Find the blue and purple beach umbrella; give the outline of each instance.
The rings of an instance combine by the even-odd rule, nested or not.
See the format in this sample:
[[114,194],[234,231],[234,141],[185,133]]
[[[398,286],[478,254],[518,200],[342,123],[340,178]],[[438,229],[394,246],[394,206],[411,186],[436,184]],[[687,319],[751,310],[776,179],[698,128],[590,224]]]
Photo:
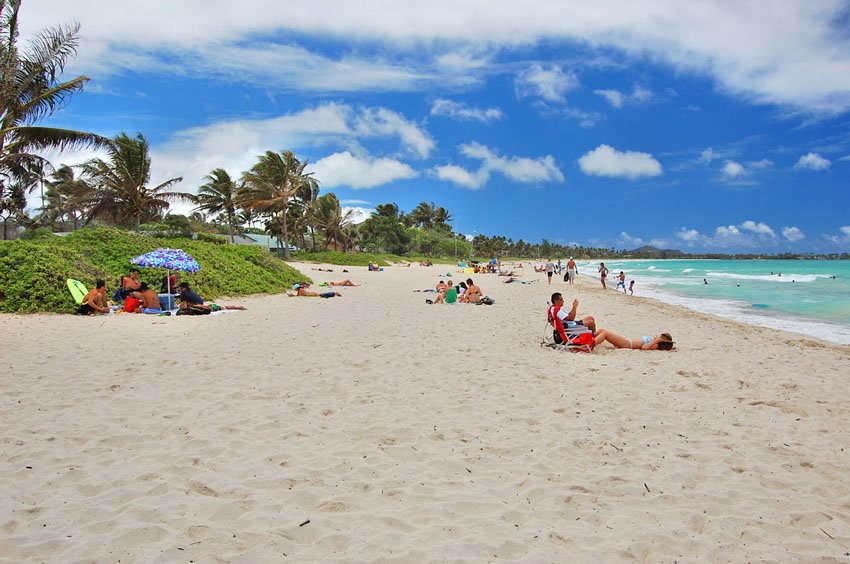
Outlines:
[[[197,261],[181,249],[159,248],[155,250],[136,257],[130,260],[131,264],[142,267],[153,268],[163,268],[169,271],[173,270],[193,273],[199,271],[201,268]],[[168,273],[169,284],[168,291],[171,292],[170,283],[170,272]]]

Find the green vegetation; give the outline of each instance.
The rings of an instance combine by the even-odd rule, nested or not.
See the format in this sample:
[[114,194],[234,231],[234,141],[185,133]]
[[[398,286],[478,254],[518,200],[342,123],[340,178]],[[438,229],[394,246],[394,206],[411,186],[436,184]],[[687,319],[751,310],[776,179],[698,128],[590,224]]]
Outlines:
[[[115,229],[100,228],[79,230],[66,237],[46,236],[10,241],[0,241],[0,311],[25,313],[45,311],[68,313],[77,308],[66,286],[66,278],[78,279],[91,287],[97,277],[107,280],[110,296],[116,287],[117,279],[131,268],[130,259],[159,247],[182,248],[201,264],[202,269],[194,274],[178,273],[180,280],[189,282],[206,300],[224,295],[231,296],[283,292],[295,282],[306,279],[303,275],[263,249],[255,246],[225,245],[187,239],[162,239],[145,235],[137,235]],[[140,268],[142,279],[158,290],[166,270]]]

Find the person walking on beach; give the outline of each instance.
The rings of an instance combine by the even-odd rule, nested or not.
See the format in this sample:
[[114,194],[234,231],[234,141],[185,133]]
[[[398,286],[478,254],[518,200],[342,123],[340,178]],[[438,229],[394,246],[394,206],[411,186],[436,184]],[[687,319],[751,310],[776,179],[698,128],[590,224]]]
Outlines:
[[620,271],[618,277],[617,290],[618,288],[622,287],[625,295],[627,292],[625,282],[626,277],[623,271]]
[[607,289],[606,282],[608,271],[607,267],[605,267],[604,262],[601,262],[598,271],[600,275],[600,278],[603,289]]
[[546,275],[547,273],[548,284],[551,285],[553,275],[555,267],[555,264],[551,260],[551,258],[548,258],[545,267]]
[[567,264],[568,274],[568,280],[569,284],[573,284],[577,273],[577,266],[575,261],[571,255]]
[[635,280],[631,280],[629,286],[628,290],[630,295],[633,295],[634,290]]

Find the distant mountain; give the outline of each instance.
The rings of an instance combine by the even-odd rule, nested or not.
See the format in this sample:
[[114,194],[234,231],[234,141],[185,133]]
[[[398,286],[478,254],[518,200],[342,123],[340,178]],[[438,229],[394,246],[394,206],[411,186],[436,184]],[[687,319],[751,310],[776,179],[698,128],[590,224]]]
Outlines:
[[650,245],[646,245],[627,252],[630,255],[657,256],[659,257],[681,255],[686,254],[681,251],[674,249],[660,249]]

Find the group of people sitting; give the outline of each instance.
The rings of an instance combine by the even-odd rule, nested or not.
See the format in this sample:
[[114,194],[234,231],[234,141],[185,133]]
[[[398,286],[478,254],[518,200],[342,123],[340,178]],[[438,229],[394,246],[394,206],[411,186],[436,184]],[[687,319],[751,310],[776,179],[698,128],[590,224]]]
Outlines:
[[450,304],[458,302],[463,303],[474,303],[472,304],[486,303],[486,298],[483,294],[481,288],[474,284],[473,279],[469,278],[464,282],[460,282],[456,287],[451,279],[445,282],[441,279],[436,286],[437,297],[433,300],[428,299],[425,303],[445,303]]
[[[129,275],[120,277],[120,286],[112,298],[116,302],[123,301],[123,307],[118,308],[126,312],[133,313],[158,314],[163,312],[160,293],[174,295],[174,301],[178,306],[178,310],[188,311],[193,308],[201,310],[205,308],[213,312],[221,309],[244,310],[244,306],[222,306],[215,304],[206,305],[203,300],[192,288],[190,283],[184,282],[177,284],[177,278],[175,274],[168,275],[163,278],[161,292],[157,293],[147,283],[139,280],[139,269],[130,269]],[[77,313],[81,315],[92,315],[109,313],[111,309],[107,300],[107,286],[105,280],[97,279],[94,288],[87,293],[78,309]]]
[[[578,336],[583,328],[587,328],[591,332],[587,336],[592,342],[593,347],[607,342],[619,349],[652,350],[673,350],[674,341],[669,333],[662,333],[656,337],[643,336],[636,338],[628,338],[603,328],[597,329],[596,320],[590,315],[577,320],[576,316],[579,303],[577,299],[573,299],[571,310],[564,309],[564,298],[560,292],[554,292],[551,297],[551,304],[547,310],[547,319],[554,329],[553,338],[556,344],[569,344],[578,333]],[[590,341],[582,344],[591,345]]]

